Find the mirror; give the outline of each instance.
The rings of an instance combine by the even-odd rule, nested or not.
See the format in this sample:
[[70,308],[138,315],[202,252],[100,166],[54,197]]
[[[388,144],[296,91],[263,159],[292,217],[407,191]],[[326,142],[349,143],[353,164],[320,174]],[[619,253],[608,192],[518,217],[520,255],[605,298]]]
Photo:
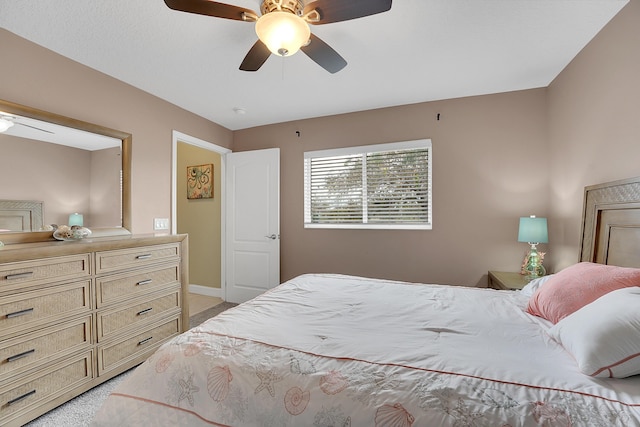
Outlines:
[[0,241],[6,243],[22,243],[52,240],[52,230],[46,230],[50,224],[65,225],[81,217],[73,214],[81,214],[83,226],[90,228],[94,236],[130,234],[130,183],[132,138],[130,134],[24,106],[0,99],[0,130],[8,122],[10,127],[0,134],[0,183],[0,216],[5,209],[19,209],[13,218],[0,223]]

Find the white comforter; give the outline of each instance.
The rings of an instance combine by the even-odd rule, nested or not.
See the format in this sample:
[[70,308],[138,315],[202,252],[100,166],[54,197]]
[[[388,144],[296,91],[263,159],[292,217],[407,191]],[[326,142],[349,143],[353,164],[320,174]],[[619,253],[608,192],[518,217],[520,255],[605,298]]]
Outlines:
[[96,426],[200,426],[371,426],[382,427],[425,426],[640,426],[640,378],[596,379],[581,374],[571,356],[546,335],[547,324],[523,312],[527,300],[518,292],[434,285],[420,285],[339,275],[302,275],[257,298],[225,312],[169,342],[125,380],[108,399],[93,421]]

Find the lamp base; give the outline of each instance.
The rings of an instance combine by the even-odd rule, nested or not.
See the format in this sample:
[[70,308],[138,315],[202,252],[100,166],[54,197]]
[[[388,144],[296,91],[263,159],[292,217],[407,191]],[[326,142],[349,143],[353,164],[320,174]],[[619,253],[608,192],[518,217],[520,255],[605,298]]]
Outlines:
[[537,266],[537,267],[525,270],[525,278],[529,281],[546,275],[546,269],[541,264]]
[[546,275],[546,270],[542,264],[542,260],[544,256],[544,253],[539,253],[535,245],[531,243],[531,249],[526,258],[525,259],[525,263],[523,264],[522,273],[525,277],[529,281]]

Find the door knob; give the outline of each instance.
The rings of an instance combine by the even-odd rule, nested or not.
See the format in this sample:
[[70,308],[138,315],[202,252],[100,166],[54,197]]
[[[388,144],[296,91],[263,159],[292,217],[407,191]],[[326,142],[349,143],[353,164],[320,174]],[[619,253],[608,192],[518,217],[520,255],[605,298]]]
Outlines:
[[271,235],[264,236],[267,238],[273,240],[277,239],[279,237],[275,234],[271,234]]

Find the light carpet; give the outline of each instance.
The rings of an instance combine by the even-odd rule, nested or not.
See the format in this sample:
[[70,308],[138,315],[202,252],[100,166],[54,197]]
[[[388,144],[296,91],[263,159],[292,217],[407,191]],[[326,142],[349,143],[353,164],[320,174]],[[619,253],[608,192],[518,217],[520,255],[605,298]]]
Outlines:
[[[25,425],[25,427],[82,427],[89,426],[95,414],[101,406],[104,401],[120,382],[124,380],[133,370],[133,369],[123,373],[116,377],[88,391]],[[224,302],[190,317],[190,328],[197,326],[206,320],[236,305],[232,303]]]

